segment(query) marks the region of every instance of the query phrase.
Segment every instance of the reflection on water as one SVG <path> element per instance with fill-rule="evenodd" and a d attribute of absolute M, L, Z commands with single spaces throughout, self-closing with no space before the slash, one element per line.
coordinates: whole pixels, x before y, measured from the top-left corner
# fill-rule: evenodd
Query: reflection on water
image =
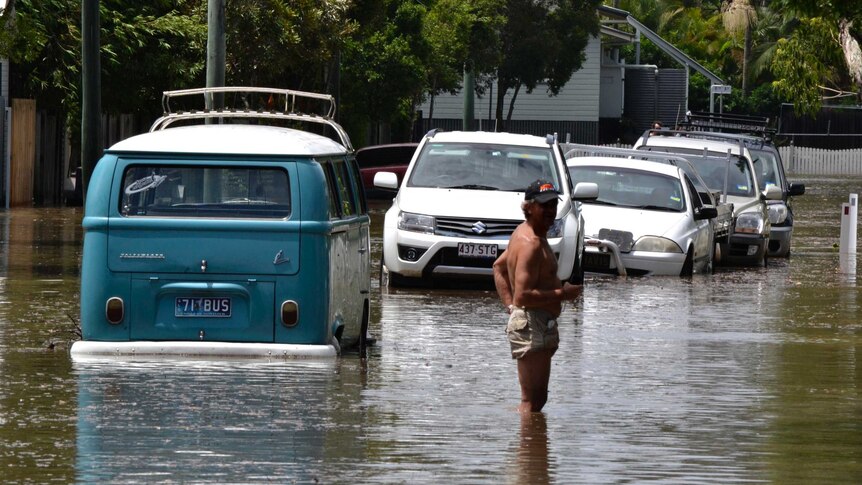
<path fill-rule="evenodd" d="M 551 483 L 552 467 L 549 463 L 549 444 L 546 417 L 544 413 L 524 413 L 520 419 L 520 439 L 517 447 L 516 458 L 513 462 L 514 470 L 509 472 L 511 483 L 520 484 L 546 485 Z"/>
<path fill-rule="evenodd" d="M 76 479 L 82 483 L 113 481 L 130 482 L 183 481 L 189 478 L 188 470 L 194 470 L 195 480 L 219 482 L 248 481 L 313 482 L 321 475 L 327 447 L 348 443 L 348 423 L 333 422 L 331 396 L 345 397 L 334 386 L 336 362 L 298 361 L 285 365 L 251 364 L 247 363 L 225 364 L 210 362 L 189 363 L 75 364 L 78 388 Z"/>
<path fill-rule="evenodd" d="M 844 273 L 837 249 L 841 203 L 862 184 L 862 179 L 798 179 L 809 191 L 793 203 L 797 221 L 791 259 L 771 259 L 768 268 L 722 269 L 715 274 L 687 279 L 589 277 L 583 299 L 566 307 L 560 319 L 561 345 L 553 361 L 549 401 L 542 414 L 522 416 L 515 411 L 519 397 L 516 365 L 510 358 L 504 332 L 506 315 L 492 291 L 382 290 L 373 286 L 371 331 L 380 340 L 363 363 L 354 353 L 330 362 L 242 363 L 71 363 L 62 342 L 78 312 L 79 212 L 73 209 L 0 212 L 0 468 L 6 481 L 152 482 L 407 483 L 608 483 L 658 481 L 665 483 L 858 483 L 862 473 L 862 329 L 858 275 Z M 372 206 L 372 251 L 379 258 L 383 205 Z"/>

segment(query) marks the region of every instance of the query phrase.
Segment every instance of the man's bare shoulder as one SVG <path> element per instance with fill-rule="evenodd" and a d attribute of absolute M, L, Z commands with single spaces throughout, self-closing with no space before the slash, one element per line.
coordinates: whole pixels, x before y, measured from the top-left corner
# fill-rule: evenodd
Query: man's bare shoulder
<path fill-rule="evenodd" d="M 510 238 L 509 248 L 512 252 L 531 251 L 541 246 L 541 241 L 540 239 L 527 224 L 523 223 L 517 227 Z"/>

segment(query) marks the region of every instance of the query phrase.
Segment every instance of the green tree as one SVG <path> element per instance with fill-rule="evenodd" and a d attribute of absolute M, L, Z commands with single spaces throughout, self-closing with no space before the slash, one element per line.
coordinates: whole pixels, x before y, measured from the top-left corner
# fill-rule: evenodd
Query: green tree
<path fill-rule="evenodd" d="M 598 35 L 599 21 L 596 10 L 600 0 L 550 0 L 539 2 L 531 0 L 506 0 L 507 21 L 501 33 L 501 61 L 496 73 L 498 84 L 496 107 L 496 120 L 498 128 L 503 128 L 506 121 L 510 120 L 519 90 L 523 87 L 529 94 L 541 82 L 547 83 L 548 94 L 556 95 L 564 84 L 569 81 L 573 72 L 580 69 L 585 58 L 584 50 L 591 36 Z M 512 94 L 505 120 L 503 114 L 505 97 L 511 89 Z"/>
<path fill-rule="evenodd" d="M 161 91 L 185 84 L 200 76 L 203 68 L 202 55 L 205 48 L 206 26 L 197 7 L 200 1 L 164 1 L 139 2 L 115 0 L 101 2 L 101 63 L 103 71 L 103 107 L 109 112 L 158 112 Z M 9 3 L 1 18 L 7 27 L 0 32 L 0 55 L 9 58 L 13 65 L 10 96 L 35 98 L 41 109 L 54 110 L 65 114 L 70 128 L 77 129 L 80 110 L 80 95 L 81 35 L 79 26 L 81 17 L 80 0 L 16 0 Z"/>
<path fill-rule="evenodd" d="M 414 107 L 425 90 L 426 65 L 430 49 L 427 40 L 421 35 L 426 9 L 423 5 L 405 0 L 360 1 L 352 8 L 350 14 L 359 27 L 353 35 L 346 39 L 341 64 L 343 83 L 342 120 L 353 138 L 358 138 L 359 144 L 386 143 L 389 139 L 390 128 L 394 129 L 397 137 L 405 139 L 414 119 Z"/>
<path fill-rule="evenodd" d="M 797 112 L 813 115 L 819 110 L 825 90 L 842 92 L 855 89 L 857 102 L 862 101 L 862 51 L 859 44 L 859 34 L 857 27 L 862 20 L 862 2 L 838 0 L 774 0 L 769 3 L 771 9 L 790 13 L 798 18 L 798 26 L 779 42 L 772 60 L 771 69 L 776 78 L 773 84 L 778 91 L 795 105 Z M 809 71 L 804 73 L 793 72 L 794 56 L 797 69 Z"/>
<path fill-rule="evenodd" d="M 498 64 L 500 54 L 499 33 L 506 21 L 502 8 L 502 3 L 497 0 L 439 0 L 433 4 L 429 11 L 424 24 L 423 34 L 429 44 L 430 50 L 427 66 L 427 94 L 431 97 L 429 118 L 433 117 L 434 96 L 446 92 L 454 94 L 461 88 L 464 70 L 469 69 L 481 73 L 493 72 Z M 464 89 L 471 89 L 476 87 L 465 86 Z"/>
<path fill-rule="evenodd" d="M 337 89 L 334 77 L 337 73 L 336 55 L 343 49 L 345 39 L 356 30 L 357 24 L 348 17 L 348 2 L 336 0 L 244 0 L 227 2 L 225 14 L 226 52 L 226 85 L 237 85 L 276 87 L 323 92 L 331 92 Z"/>

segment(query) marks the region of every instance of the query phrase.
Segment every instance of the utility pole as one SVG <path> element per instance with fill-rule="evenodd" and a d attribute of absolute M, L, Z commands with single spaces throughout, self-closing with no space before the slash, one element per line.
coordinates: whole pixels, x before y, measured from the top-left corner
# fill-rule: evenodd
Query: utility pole
<path fill-rule="evenodd" d="M 225 83 L 225 0 L 208 0 L 208 30 L 206 76 L 206 87 L 223 87 Z M 219 94 L 206 99 L 206 109 L 220 109 L 224 107 L 223 100 L 223 95 Z"/>
<path fill-rule="evenodd" d="M 465 64 L 463 78 L 463 91 L 464 93 L 463 106 L 462 127 L 463 131 L 469 131 L 473 130 L 475 112 L 474 111 L 474 76 L 471 64 Z"/>
<path fill-rule="evenodd" d="M 103 147 L 101 124 L 101 95 L 100 72 L 100 31 L 99 0 L 82 0 L 81 26 L 82 46 L 81 150 L 82 178 L 82 193 L 85 199 L 89 180 L 102 153 Z"/>

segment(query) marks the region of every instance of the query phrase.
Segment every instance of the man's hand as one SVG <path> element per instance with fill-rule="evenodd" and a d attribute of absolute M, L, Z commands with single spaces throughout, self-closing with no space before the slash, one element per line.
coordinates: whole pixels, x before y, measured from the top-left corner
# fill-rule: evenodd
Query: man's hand
<path fill-rule="evenodd" d="M 562 288 L 563 300 L 571 300 L 575 299 L 582 294 L 583 289 L 583 285 L 574 285 L 568 282 L 565 282 Z"/>

